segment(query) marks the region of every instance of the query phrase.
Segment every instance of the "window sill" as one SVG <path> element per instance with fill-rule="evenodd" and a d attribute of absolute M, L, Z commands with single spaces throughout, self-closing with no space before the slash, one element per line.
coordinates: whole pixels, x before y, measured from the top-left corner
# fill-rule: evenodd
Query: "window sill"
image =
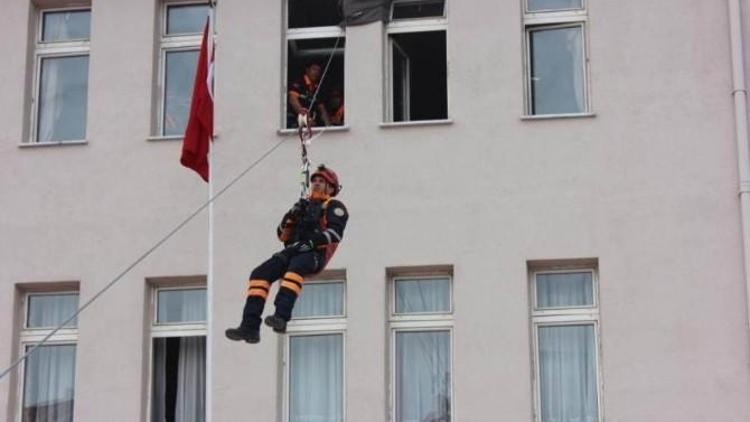
<path fill-rule="evenodd" d="M 583 118 L 591 118 L 596 117 L 596 113 L 592 113 L 580 113 L 558 114 L 536 115 L 522 115 L 520 120 L 541 120 L 560 119 Z"/>
<path fill-rule="evenodd" d="M 338 132 L 349 131 L 349 126 L 339 126 L 317 127 L 313 127 L 311 131 L 315 134 L 325 130 L 327 132 Z M 278 129 L 277 132 L 278 135 L 295 135 L 299 132 L 297 128 L 293 128 L 291 129 Z"/>
<path fill-rule="evenodd" d="M 146 140 L 149 142 L 164 142 L 183 141 L 184 137 L 184 133 L 179 135 L 156 135 L 147 137 Z M 213 140 L 215 141 L 220 137 L 216 132 L 213 136 Z"/>
<path fill-rule="evenodd" d="M 32 148 L 55 147 L 65 146 L 82 145 L 87 145 L 89 141 L 83 140 L 73 140 L 71 141 L 45 142 L 33 142 L 21 143 L 17 146 L 20 148 Z"/>
<path fill-rule="evenodd" d="M 182 141 L 184 137 L 184 135 L 161 135 L 157 136 L 148 136 L 147 141 L 151 142 L 172 141 Z"/>
<path fill-rule="evenodd" d="M 392 122 L 382 122 L 379 124 L 380 128 L 386 129 L 390 128 L 405 127 L 426 126 L 430 126 L 449 125 L 453 124 L 453 119 L 441 119 L 439 120 L 428 120 L 414 121 Z"/>

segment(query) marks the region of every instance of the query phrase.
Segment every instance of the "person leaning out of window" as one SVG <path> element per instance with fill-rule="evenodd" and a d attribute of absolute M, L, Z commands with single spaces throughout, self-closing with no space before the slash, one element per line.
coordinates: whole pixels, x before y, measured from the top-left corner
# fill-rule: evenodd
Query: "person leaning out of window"
<path fill-rule="evenodd" d="M 308 62 L 305 66 L 304 72 L 300 78 L 289 83 L 288 96 L 287 127 L 292 128 L 298 127 L 297 117 L 301 114 L 310 114 L 310 120 L 314 126 L 324 125 L 329 126 L 331 122 L 325 106 L 325 100 L 319 92 L 314 104 L 311 104 L 319 86 L 321 74 L 321 66 L 316 62 Z M 311 105 L 316 109 L 310 110 Z"/>

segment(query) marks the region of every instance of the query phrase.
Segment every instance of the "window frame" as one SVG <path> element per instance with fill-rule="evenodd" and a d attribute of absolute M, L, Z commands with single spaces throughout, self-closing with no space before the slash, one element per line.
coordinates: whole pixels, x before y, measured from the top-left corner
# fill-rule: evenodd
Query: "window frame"
<path fill-rule="evenodd" d="M 282 421 L 286 422 L 290 420 L 291 371 L 290 366 L 291 341 L 292 337 L 298 337 L 332 335 L 341 335 L 342 343 L 342 420 L 347 421 L 347 400 L 346 378 L 347 370 L 346 363 L 347 357 L 346 353 L 347 331 L 347 281 L 346 276 L 306 280 L 302 287 L 312 284 L 343 283 L 344 288 L 342 293 L 343 307 L 343 316 L 331 316 L 294 318 L 288 322 L 287 334 L 283 336 L 282 371 Z"/>
<path fill-rule="evenodd" d="M 39 141 L 39 122 L 41 102 L 40 98 L 41 90 L 41 67 L 44 59 L 55 58 L 90 56 L 90 46 L 91 34 L 89 30 L 89 38 L 59 41 L 43 41 L 44 16 L 49 13 L 84 11 L 92 11 L 91 7 L 74 6 L 76 7 L 52 8 L 44 8 L 36 11 L 36 30 L 34 48 L 34 70 L 30 117 L 31 121 L 28 144 L 50 145 L 84 143 L 86 142 L 86 135 L 81 139 L 77 139 L 54 141 Z M 85 134 L 88 123 L 88 99 L 87 97 L 86 124 L 83 129 Z M 87 90 L 89 81 L 87 79 Z"/>
<path fill-rule="evenodd" d="M 57 326 L 32 328 L 28 327 L 29 301 L 29 296 L 56 295 L 78 295 L 80 300 L 80 291 L 71 289 L 63 289 L 65 290 L 26 291 L 22 293 L 23 297 L 21 313 L 23 320 L 19 331 L 18 340 L 18 356 L 22 356 L 27 352 L 26 347 L 33 347 L 38 344 L 51 332 L 57 327 Z M 45 342 L 43 346 L 55 346 L 72 345 L 76 347 L 76 361 L 78 357 L 78 351 L 77 349 L 79 333 L 77 323 L 76 326 L 71 328 L 61 328 Z M 27 361 L 25 358 L 19 365 L 17 388 L 16 400 L 17 408 L 14 417 L 14 422 L 22 422 L 25 398 L 25 385 L 26 377 Z M 77 379 L 77 370 L 75 370 L 73 379 L 74 391 L 74 399 L 76 393 L 75 386 Z"/>
<path fill-rule="evenodd" d="M 284 133 L 290 131 L 296 132 L 298 128 L 287 128 L 288 97 L 289 79 L 289 41 L 298 40 L 340 38 L 344 40 L 344 46 L 342 47 L 339 39 L 339 45 L 336 49 L 343 49 L 344 63 L 346 63 L 346 29 L 336 25 L 328 26 L 293 28 L 289 28 L 289 0 L 282 0 L 282 19 L 283 21 L 281 39 L 282 39 L 282 51 L 281 82 L 279 124 L 279 132 Z M 324 128 L 328 130 L 339 128 L 339 129 L 348 127 L 347 121 L 345 117 L 343 126 L 316 127 L 315 129 L 320 130 Z M 344 100 L 344 104 L 346 104 L 346 87 L 344 82 L 343 90 Z M 326 53 L 330 54 L 330 49 L 323 49 Z M 344 80 L 345 82 L 345 68 L 344 70 Z"/>
<path fill-rule="evenodd" d="M 450 73 L 448 68 L 449 58 L 449 33 L 448 28 L 449 0 L 444 0 L 443 17 L 429 17 L 392 20 L 395 5 L 406 3 L 420 3 L 420 0 L 395 0 L 391 5 L 388 16 L 388 21 L 384 23 L 384 53 L 383 68 L 384 76 L 383 81 L 384 87 L 382 125 L 412 125 L 433 122 L 451 122 L 450 91 Z M 397 34 L 431 32 L 440 32 L 444 32 L 446 43 L 446 115 L 445 119 L 394 121 L 393 64 L 392 51 L 394 44 L 391 35 Z"/>
<path fill-rule="evenodd" d="M 202 32 L 192 33 L 183 33 L 172 35 L 167 35 L 168 12 L 169 8 L 176 6 L 205 5 L 205 2 L 190 0 L 166 0 L 161 2 L 160 9 L 161 19 L 160 17 L 159 63 L 157 84 L 158 90 L 158 107 L 155 137 L 164 138 L 183 138 L 185 133 L 165 135 L 165 126 L 164 122 L 166 105 L 166 91 L 167 85 L 166 76 L 166 66 L 167 54 L 171 52 L 190 51 L 200 52 L 202 40 Z"/>
<path fill-rule="evenodd" d="M 522 30 L 523 48 L 524 101 L 523 118 L 543 118 L 589 116 L 593 114 L 591 95 L 591 87 L 588 25 L 589 19 L 587 1 L 582 0 L 582 9 L 555 9 L 536 11 L 532 12 L 528 11 L 528 0 L 523 0 Z M 539 30 L 569 28 L 572 27 L 581 27 L 582 68 L 583 74 L 583 110 L 579 112 L 563 113 L 533 114 L 533 106 L 531 69 L 531 32 Z"/>
<path fill-rule="evenodd" d="M 603 410 L 602 401 L 603 383 L 601 357 L 600 308 L 598 271 L 595 266 L 585 265 L 587 266 L 566 266 L 554 269 L 539 269 L 529 271 L 530 307 L 530 320 L 532 363 L 533 418 L 534 422 L 543 422 L 541 418 L 541 391 L 539 341 L 539 327 L 593 326 L 594 334 L 594 368 L 596 369 L 597 407 L 598 422 L 603 422 Z M 536 286 L 536 277 L 541 274 L 582 273 L 580 272 L 591 272 L 592 279 L 593 306 L 581 307 L 565 307 L 537 309 Z"/>
<path fill-rule="evenodd" d="M 388 328 L 389 348 L 388 417 L 390 421 L 396 421 L 398 411 L 396 392 L 396 382 L 397 378 L 396 367 L 396 338 L 398 333 L 419 332 L 440 332 L 447 331 L 449 336 L 450 368 L 450 419 L 455 420 L 455 364 L 454 315 L 455 311 L 453 289 L 454 282 L 452 274 L 438 273 L 426 273 L 422 275 L 391 276 L 389 282 Z M 396 313 L 395 305 L 396 295 L 396 282 L 400 280 L 415 280 L 434 279 L 437 278 L 447 278 L 449 283 L 449 296 L 450 312 L 434 312 Z"/>

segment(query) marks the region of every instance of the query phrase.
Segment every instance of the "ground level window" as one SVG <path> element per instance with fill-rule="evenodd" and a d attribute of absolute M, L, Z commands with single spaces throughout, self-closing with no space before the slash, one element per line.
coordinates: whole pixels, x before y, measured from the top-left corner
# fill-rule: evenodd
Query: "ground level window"
<path fill-rule="evenodd" d="M 201 422 L 205 420 L 206 372 L 206 322 L 207 308 L 206 289 L 201 286 L 180 286 L 178 287 L 158 287 L 154 290 L 152 316 L 152 375 L 151 398 L 151 422 Z"/>
<path fill-rule="evenodd" d="M 395 337 L 396 378 L 395 382 L 396 390 L 396 421 L 434 421 L 449 422 L 451 415 L 451 373 L 450 330 L 435 330 L 433 331 L 397 331 Z"/>
<path fill-rule="evenodd" d="M 315 421 L 338 422 L 343 421 L 343 334 L 330 334 L 316 335 L 294 335 L 289 338 L 289 422 L 302 422 Z"/>
<path fill-rule="evenodd" d="M 65 344 L 61 345 L 48 345 L 40 346 L 26 361 L 25 371 L 22 422 L 62 421 L 73 421 L 73 416 L 76 348 L 76 344 Z M 27 346 L 27 351 L 33 346 Z"/>
<path fill-rule="evenodd" d="M 415 32 L 390 34 L 388 38 L 390 59 L 390 121 L 436 120 L 447 119 L 447 78 L 446 55 L 446 31 L 432 31 L 430 32 Z"/>
<path fill-rule="evenodd" d="M 193 337 L 171 337 L 154 339 L 153 391 L 154 405 L 152 409 L 152 422 L 162 422 L 202 421 L 205 413 L 205 360 L 206 346 L 205 337 L 201 336 Z"/>

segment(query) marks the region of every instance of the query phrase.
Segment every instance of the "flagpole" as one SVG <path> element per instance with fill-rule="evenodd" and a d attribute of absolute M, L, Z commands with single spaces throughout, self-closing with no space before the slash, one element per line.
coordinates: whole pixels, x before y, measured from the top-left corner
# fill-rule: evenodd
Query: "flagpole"
<path fill-rule="evenodd" d="M 209 200 L 208 215 L 208 261 L 207 284 L 207 322 L 206 353 L 206 375 L 205 406 L 206 422 L 212 422 L 213 374 L 213 309 L 214 267 L 214 217 L 213 190 L 214 181 L 213 174 L 213 133 L 210 133 L 208 151 L 208 180 L 208 196 Z M 207 53 L 209 92 L 213 98 L 213 72 L 212 68 L 214 60 L 214 0 L 209 0 L 209 29 L 207 39 Z"/>

